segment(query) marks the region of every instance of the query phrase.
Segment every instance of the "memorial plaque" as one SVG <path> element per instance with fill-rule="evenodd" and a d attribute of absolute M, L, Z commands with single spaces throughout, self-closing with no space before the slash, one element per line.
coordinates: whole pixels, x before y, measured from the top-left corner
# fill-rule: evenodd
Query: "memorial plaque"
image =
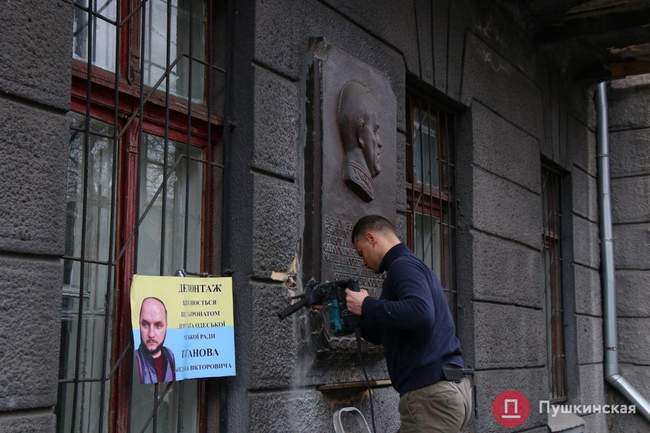
<path fill-rule="evenodd" d="M 375 297 L 380 293 L 383 277 L 366 269 L 351 242 L 351 230 L 357 219 L 368 214 L 380 214 L 395 222 L 396 216 L 397 159 L 396 150 L 396 99 L 386 75 L 319 38 L 312 41 L 311 49 L 312 57 L 308 87 L 308 116 L 309 130 L 305 161 L 306 215 L 304 272 L 305 278 L 314 277 L 322 281 L 354 278 Z"/>

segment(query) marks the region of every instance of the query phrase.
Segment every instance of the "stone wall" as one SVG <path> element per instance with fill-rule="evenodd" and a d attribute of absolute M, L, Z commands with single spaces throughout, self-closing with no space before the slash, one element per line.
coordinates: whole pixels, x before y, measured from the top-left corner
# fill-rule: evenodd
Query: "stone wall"
<path fill-rule="evenodd" d="M 596 182 L 595 116 L 590 88 L 571 82 L 545 53 L 536 48 L 520 23 L 499 7 L 469 0 L 424 2 L 304 0 L 238 2 L 235 85 L 235 130 L 227 159 L 231 189 L 226 200 L 227 221 L 226 268 L 231 267 L 236 281 L 238 377 L 229 382 L 223 427 L 229 432 L 256 431 L 331 432 L 331 413 L 342 405 L 357 404 L 369 418 L 367 395 L 352 392 L 335 395 L 320 392 L 317 385 L 333 380 L 343 382 L 361 379 L 358 365 L 319 365 L 305 349 L 304 324 L 297 318 L 279 323 L 273 313 L 285 305 L 293 291 L 282 279 L 294 270 L 300 281 L 304 222 L 304 149 L 307 137 L 307 60 L 310 38 L 319 37 L 388 75 L 397 100 L 397 160 L 403 177 L 406 128 L 406 82 L 411 79 L 429 85 L 432 93 L 466 108 L 457 111 L 457 180 L 459 205 L 457 267 L 459 298 L 458 326 L 467 363 L 476 369 L 478 417 L 470 431 L 499 432 L 491 413 L 491 403 L 497 393 L 510 388 L 522 390 L 532 402 L 533 413 L 521 430 L 536 432 L 546 431 L 547 415 L 537 413 L 537 401 L 548 398 L 544 279 L 542 248 L 541 156 L 565 170 L 563 215 L 565 239 L 564 279 L 570 404 L 604 399 Z M 394 431 L 398 428 L 397 394 L 390 388 L 375 389 L 377 424 L 380 431 Z M 602 414 L 585 417 L 584 432 L 607 432 Z M 367 361 L 372 379 L 388 378 L 382 360 Z M 397 207 L 400 227 L 404 227 L 404 198 Z"/>
<path fill-rule="evenodd" d="M 609 97 L 610 144 L 612 187 L 612 198 L 617 302 L 620 373 L 646 398 L 650 398 L 650 339 L 647 331 L 650 324 L 650 298 L 647 291 L 650 286 L 650 117 L 648 112 L 650 105 L 650 77 L 646 75 L 611 83 Z M 648 431 L 650 426 L 641 416 L 619 415 L 610 417 L 613 432 L 635 433 Z M 608 396 L 614 402 L 629 403 L 616 391 L 609 387 Z"/>
<path fill-rule="evenodd" d="M 238 377 L 223 380 L 220 419 L 223 432 L 331 432 L 331 414 L 338 406 L 356 405 L 369 417 L 368 396 L 362 392 L 323 393 L 318 384 L 354 381 L 363 378 L 358 364 L 319 364 L 305 347 L 305 326 L 298 317 L 279 323 L 275 314 L 295 291 L 286 276 L 302 277 L 304 216 L 307 58 L 310 38 L 319 37 L 388 75 L 397 101 L 397 155 L 403 192 L 406 131 L 406 85 L 411 79 L 430 87 L 431 93 L 458 104 L 456 138 L 458 205 L 457 274 L 459 311 L 458 326 L 467 363 L 476 369 L 477 417 L 470 431 L 499 432 L 490 412 L 494 395 L 509 387 L 522 390 L 532 402 L 533 414 L 521 430 L 537 433 L 546 430 L 546 416 L 536 412 L 536 402 L 548 397 L 544 281 L 541 236 L 541 155 L 565 170 L 564 280 L 570 403 L 594 403 L 605 399 L 602 363 L 602 326 L 596 198 L 596 154 L 592 92 L 568 80 L 509 13 L 490 2 L 438 0 L 434 1 L 248 0 L 236 2 L 234 46 L 233 99 L 229 147 L 225 151 L 223 269 L 234 272 Z M 54 432 L 57 385 L 64 222 L 64 181 L 70 77 L 72 6 L 65 1 L 29 1 L 5 3 L 2 13 L 3 32 L 0 42 L 0 160 L 4 161 L 0 170 L 0 268 L 4 274 L 0 287 L 0 432 Z M 646 99 L 623 87 L 616 93 L 636 115 L 621 114 L 621 122 L 612 121 L 613 174 L 617 247 L 617 277 L 620 289 L 619 303 L 622 371 L 637 383 L 649 383 L 647 346 L 642 332 L 650 314 L 644 308 L 648 250 L 640 240 L 647 234 L 648 209 L 628 191 L 647 195 Z M 397 394 L 389 387 L 378 387 L 373 394 L 379 431 L 398 429 Z M 585 432 L 607 432 L 603 415 L 585 416 Z M 367 359 L 372 379 L 388 378 L 382 359 Z M 405 205 L 402 192 L 396 209 L 403 229 Z M 627 419 L 613 422 L 617 431 L 632 431 L 629 425 Z"/>
<path fill-rule="evenodd" d="M 3 31 L 0 41 L 0 188 L 0 350 L 0 431 L 9 433 L 30 432 L 54 432 L 56 422 L 53 410 L 57 398 L 61 291 L 63 274 L 64 221 L 65 175 L 68 128 L 66 118 L 70 94 L 72 39 L 72 5 L 63 1 L 44 1 L 3 2 L 1 17 Z"/>

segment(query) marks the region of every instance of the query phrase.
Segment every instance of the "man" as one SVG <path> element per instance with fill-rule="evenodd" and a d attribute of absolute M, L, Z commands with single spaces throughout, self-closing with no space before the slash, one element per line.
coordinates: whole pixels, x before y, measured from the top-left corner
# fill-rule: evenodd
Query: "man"
<path fill-rule="evenodd" d="M 149 297 L 144 299 L 141 305 L 139 319 L 141 343 L 136 352 L 136 359 L 138 372 L 141 383 L 145 384 L 166 383 L 175 380 L 175 360 L 172 351 L 163 346 L 166 337 L 167 325 L 167 311 L 163 302 L 156 297 Z"/>
<path fill-rule="evenodd" d="M 400 433 L 412 433 L 429 432 L 444 433 L 459 432 L 467 426 L 472 412 L 471 386 L 468 378 L 462 376 L 461 368 L 464 364 L 452 317 L 440 284 L 434 273 L 401 242 L 392 223 L 381 216 L 369 215 L 360 219 L 353 228 L 352 241 L 366 267 L 377 273 L 386 272 L 380 299 L 369 297 L 367 291 L 354 292 L 346 289 L 346 301 L 350 312 L 361 316 L 361 333 L 365 339 L 375 344 L 383 344 L 389 374 L 393 385 L 400 395 L 399 409 L 401 424 Z"/>
<path fill-rule="evenodd" d="M 374 199 L 373 179 L 381 173 L 380 156 L 382 144 L 378 133 L 379 127 L 377 111 L 379 107 L 369 88 L 360 82 L 353 80 L 347 82 L 340 91 L 337 109 L 337 122 L 345 154 L 344 171 L 344 180 L 347 186 L 366 202 Z"/>

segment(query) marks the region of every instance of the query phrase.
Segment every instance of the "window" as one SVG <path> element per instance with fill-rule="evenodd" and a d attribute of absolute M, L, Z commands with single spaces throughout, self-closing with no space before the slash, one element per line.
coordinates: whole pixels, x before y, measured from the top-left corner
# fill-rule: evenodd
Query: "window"
<path fill-rule="evenodd" d="M 222 174 L 224 69 L 225 3 L 196 0 L 76 0 L 74 4 L 72 90 L 67 172 L 66 221 L 57 432 L 205 432 L 208 414 L 205 379 L 162 385 L 140 385 L 133 377 L 129 290 L 133 274 L 174 275 L 179 268 L 191 273 L 218 273 L 216 233 L 220 216 L 218 188 Z"/>
<path fill-rule="evenodd" d="M 92 64 L 111 72 L 115 72 L 115 52 L 116 30 L 117 2 L 113 0 L 103 1 L 101 6 L 97 7 L 94 0 L 92 5 L 96 14 L 88 13 L 88 0 L 77 0 L 74 10 L 73 31 L 73 59 L 87 61 L 88 57 L 89 47 L 92 47 Z M 89 15 L 91 22 L 89 26 Z M 89 38 L 89 29 L 91 33 Z"/>
<path fill-rule="evenodd" d="M 548 350 L 548 358 L 551 401 L 558 402 L 566 400 L 566 358 L 564 336 L 562 273 L 561 225 L 562 221 L 561 206 L 561 173 L 547 165 L 543 165 L 542 176 L 543 222 L 543 247 L 545 270 L 545 283 L 547 304 Z"/>
<path fill-rule="evenodd" d="M 407 179 L 407 243 L 413 250 L 439 277 L 454 315 L 456 305 L 453 269 L 453 248 L 455 232 L 453 200 L 453 190 L 454 168 L 451 142 L 452 120 L 448 113 L 437 108 L 430 100 L 410 94 L 408 98 L 408 129 L 406 149 Z"/>

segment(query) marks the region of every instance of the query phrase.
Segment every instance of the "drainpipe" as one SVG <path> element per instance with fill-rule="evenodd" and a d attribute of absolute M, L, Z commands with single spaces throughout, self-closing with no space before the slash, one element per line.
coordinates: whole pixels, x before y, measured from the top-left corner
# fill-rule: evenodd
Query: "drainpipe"
<path fill-rule="evenodd" d="M 597 103 L 597 134 L 599 150 L 598 168 L 599 196 L 599 210 L 601 238 L 601 268 L 604 294 L 604 298 L 605 342 L 605 377 L 607 381 L 637 407 L 638 411 L 650 422 L 650 402 L 633 387 L 626 379 L 622 377 L 619 370 L 617 346 L 617 327 L 615 277 L 613 246 L 611 198 L 609 163 L 608 124 L 606 83 L 601 81 L 598 86 L 596 95 Z"/>

